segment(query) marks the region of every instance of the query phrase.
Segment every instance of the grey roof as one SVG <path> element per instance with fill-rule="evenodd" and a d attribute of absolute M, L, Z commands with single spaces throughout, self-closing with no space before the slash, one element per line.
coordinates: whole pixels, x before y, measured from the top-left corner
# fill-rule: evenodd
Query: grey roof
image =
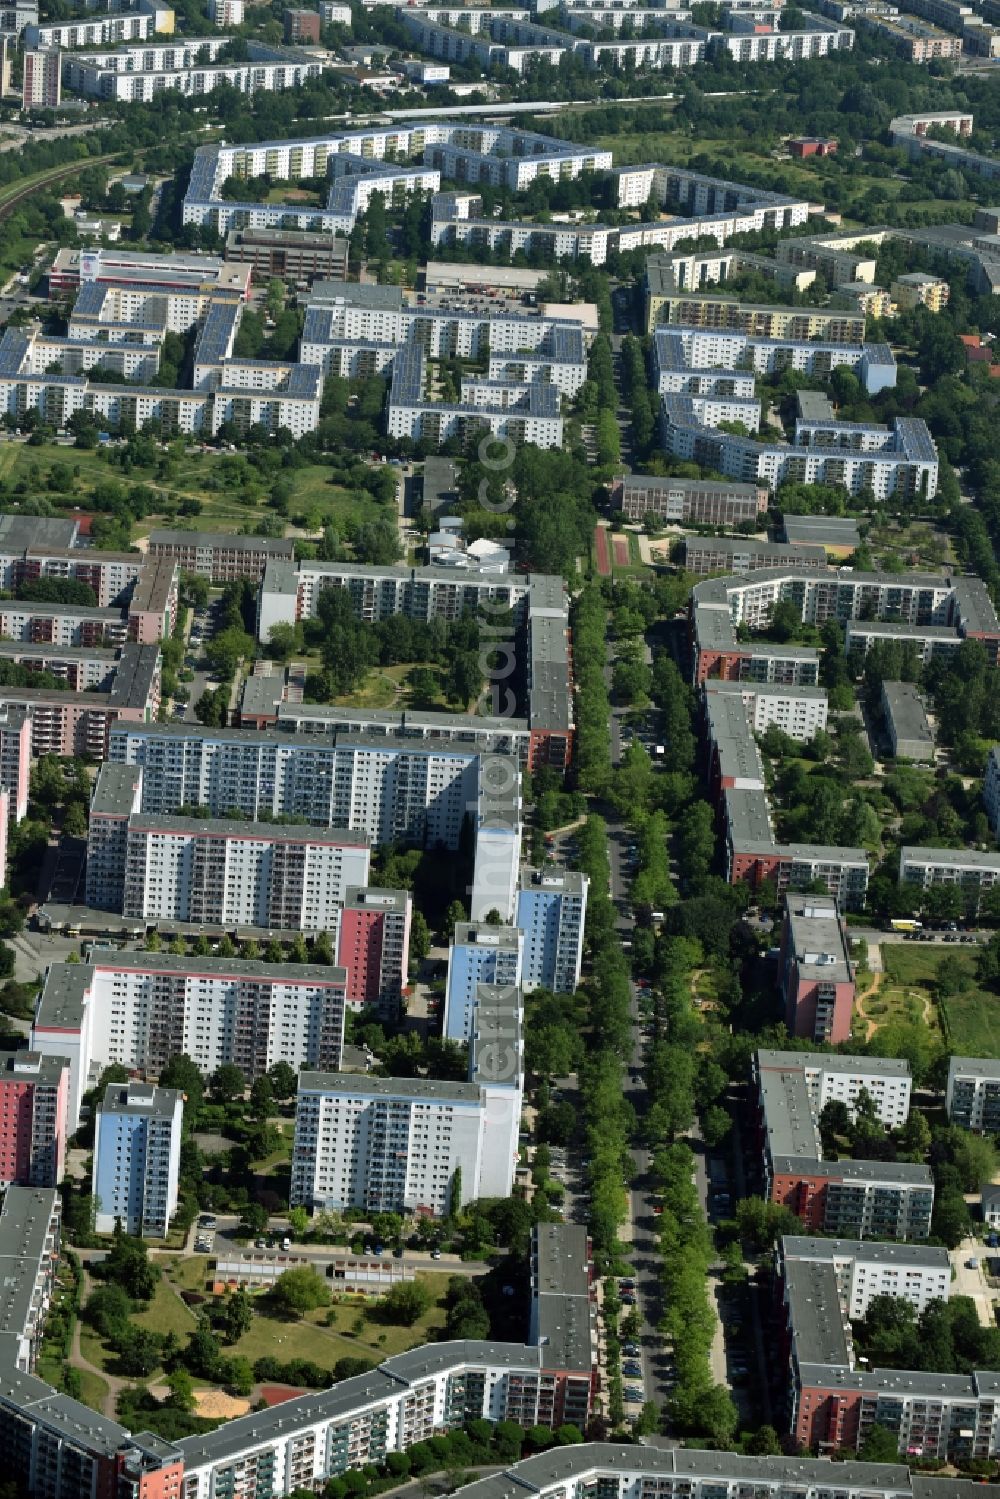
<path fill-rule="evenodd" d="M 372 1098 L 435 1101 L 479 1106 L 481 1100 L 481 1090 L 477 1084 L 418 1077 L 410 1078 L 388 1078 L 369 1075 L 312 1071 L 300 1071 L 298 1085 L 299 1092 L 312 1091 L 340 1094 L 361 1094 Z"/>
<path fill-rule="evenodd" d="M 522 939 L 522 935 L 518 927 L 480 922 L 456 922 L 452 940 L 453 946 L 482 946 L 494 949 L 517 949 Z"/>
<path fill-rule="evenodd" d="M 803 1071 L 797 1067 L 780 1073 L 763 1073 L 760 1078 L 760 1100 L 771 1159 L 781 1157 L 805 1159 L 813 1164 L 818 1163 L 821 1153 L 818 1128 L 809 1090 Z"/>
<path fill-rule="evenodd" d="M 820 1176 L 836 1181 L 866 1183 L 883 1183 L 902 1188 L 921 1187 L 933 1190 L 933 1177 L 929 1167 L 910 1163 L 849 1160 L 824 1161 L 816 1157 L 776 1154 L 771 1158 L 775 1174 Z"/>
<path fill-rule="evenodd" d="M 345 302 L 351 305 L 390 311 L 399 310 L 403 305 L 403 293 L 400 287 L 356 283 L 334 280 L 316 280 L 309 291 L 310 304 Z"/>
<path fill-rule="evenodd" d="M 761 488 L 760 484 L 721 478 L 717 480 L 654 476 L 631 473 L 615 475 L 614 483 L 637 489 L 648 489 L 658 491 L 665 488 L 693 494 L 707 493 L 714 494 L 721 490 L 736 497 L 756 498 Z"/>
<path fill-rule="evenodd" d="M 137 766 L 106 762 L 101 763 L 93 788 L 90 811 L 92 815 L 126 818 L 131 814 L 136 791 L 141 779 L 141 769 Z"/>
<path fill-rule="evenodd" d="M 264 552 L 276 557 L 294 557 L 294 540 L 212 532 L 159 529 L 150 532 L 148 539 L 150 545 L 182 547 L 215 548 Z"/>
<path fill-rule="evenodd" d="M 796 395 L 798 416 L 806 420 L 830 420 L 834 418 L 834 409 L 828 397 L 822 392 L 807 390 L 799 390 Z"/>
<path fill-rule="evenodd" d="M 793 546 L 788 543 L 767 541 L 746 537 L 728 537 L 689 535 L 684 538 L 685 551 L 689 558 L 701 553 L 767 558 L 775 567 L 785 561 L 801 563 L 806 556 L 823 566 L 826 562 L 826 553 L 823 547 L 814 545 L 804 546 Z"/>
<path fill-rule="evenodd" d="M 840 1306 L 836 1271 L 832 1261 L 814 1262 L 802 1260 L 792 1260 L 784 1265 L 784 1279 L 789 1319 L 793 1332 L 793 1343 L 798 1357 L 800 1350 L 813 1362 L 834 1365 L 849 1365 L 851 1361 L 850 1344 Z"/>
<path fill-rule="evenodd" d="M 64 1070 L 69 1064 L 66 1058 L 25 1050 L 10 1052 L 0 1052 L 0 1081 L 21 1082 L 28 1081 L 45 1086 L 58 1086 Z"/>
<path fill-rule="evenodd" d="M 277 706 L 277 723 L 327 722 L 333 730 L 341 726 L 355 733 L 363 732 L 370 727 L 387 728 L 403 737 L 419 737 L 412 734 L 412 728 L 460 730 L 471 736 L 491 735 L 497 737 L 529 733 L 528 721 L 523 718 L 454 713 L 433 710 L 405 709 L 365 709 L 319 704 L 281 701 Z M 245 686 L 258 681 L 265 683 L 281 680 L 273 677 L 250 677 Z M 243 711 L 259 711 L 248 705 L 244 693 Z M 260 703 L 266 706 L 269 694 L 260 693 Z"/>
<path fill-rule="evenodd" d="M 71 647 L 54 644 L 7 640 L 0 640 L 0 658 L 19 661 L 26 660 L 55 661 L 81 665 L 96 661 L 106 663 L 109 667 L 114 665 L 121 659 L 121 651 L 114 647 Z"/>
<path fill-rule="evenodd" d="M 786 898 L 786 916 L 791 950 L 794 954 L 800 976 L 843 983 L 851 981 L 851 971 L 843 928 L 838 916 L 836 903 L 829 897 L 789 894 Z"/>
<path fill-rule="evenodd" d="M 479 1085 L 508 1086 L 514 1088 L 522 1086 L 524 1073 L 522 1028 L 523 1002 L 518 985 L 477 983 L 469 1046 L 469 1080 Z"/>
<path fill-rule="evenodd" d="M 812 543 L 836 546 L 850 546 L 853 550 L 861 543 L 857 521 L 849 518 L 820 515 L 803 515 L 784 513 L 783 518 L 783 528 L 786 541 L 793 544 Z M 825 413 L 818 419 L 827 419 Z"/>
<path fill-rule="evenodd" d="M 284 824 L 253 820 L 189 818 L 170 814 L 154 814 L 138 812 L 128 818 L 129 833 L 173 833 L 199 837 L 232 838 L 274 843 L 316 843 L 356 847 L 369 847 L 370 837 L 364 832 L 310 824 Z"/>
<path fill-rule="evenodd" d="M 0 552 L 22 552 L 30 548 L 44 548 L 53 547 L 72 549 L 79 530 L 79 523 L 75 520 L 58 517 L 31 516 L 23 514 L 2 513 L 0 517 Z"/>
<path fill-rule="evenodd" d="M 563 867 L 549 866 L 540 869 L 529 866 L 522 866 L 518 891 L 543 893 L 550 892 L 583 898 L 589 886 L 589 878 L 581 872 Z"/>
<path fill-rule="evenodd" d="M 75 1031 L 79 1028 L 84 1018 L 85 1004 L 94 969 L 89 965 L 54 963 L 49 965 L 36 1005 L 34 1020 L 34 1028 Z"/>
<path fill-rule="evenodd" d="M 589 1372 L 593 1368 L 595 1347 L 593 1306 L 590 1297 L 589 1253 L 587 1231 L 582 1225 L 568 1224 L 538 1224 L 532 1234 L 532 1326 L 538 1341 L 542 1366 Z"/>
<path fill-rule="evenodd" d="M 914 743 L 925 749 L 933 749 L 934 738 L 921 697 L 914 685 L 907 682 L 884 681 L 882 685 L 882 701 L 898 745 L 902 741 Z"/>
<path fill-rule="evenodd" d="M 908 865 L 928 865 L 958 869 L 1000 870 L 1000 850 L 953 849 L 918 846 L 904 846 L 900 851 L 901 869 Z"/>
<path fill-rule="evenodd" d="M 350 886 L 345 890 L 344 910 L 380 909 L 395 914 L 404 914 L 408 903 L 412 898 L 408 891 L 369 886 L 363 887 Z"/>
<path fill-rule="evenodd" d="M 1000 1060 L 959 1056 L 952 1056 L 949 1062 L 949 1079 L 965 1076 L 989 1081 L 1000 1080 Z"/>
<path fill-rule="evenodd" d="M 883 1075 L 888 1076 L 909 1077 L 909 1064 L 905 1059 L 850 1055 L 830 1052 L 786 1051 L 771 1049 L 759 1049 L 757 1053 L 757 1066 L 762 1069 L 776 1068 L 806 1071 L 814 1068 L 827 1073 L 841 1072 L 865 1076 Z"/>
<path fill-rule="evenodd" d="M 177 1103 L 183 1096 L 180 1090 L 162 1087 L 139 1081 L 131 1081 L 125 1084 L 112 1083 L 107 1086 L 104 1096 L 98 1102 L 98 1111 L 107 1114 L 134 1114 L 149 1118 L 174 1119 Z"/>
<path fill-rule="evenodd" d="M 910 1266 L 946 1271 L 950 1270 L 950 1256 L 944 1248 L 915 1243 L 882 1242 L 870 1240 L 839 1239 L 798 1235 L 785 1235 L 781 1242 L 783 1256 L 786 1262 L 793 1259 L 821 1262 L 850 1258 L 876 1263 Z"/>
<path fill-rule="evenodd" d="M 7 1188 L 0 1216 L 0 1284 L 4 1293 L 0 1299 L 0 1332 L 22 1335 L 31 1328 L 33 1310 L 40 1311 L 35 1298 L 36 1283 L 45 1256 L 50 1224 L 59 1202 L 56 1190 L 12 1185 Z"/>
<path fill-rule="evenodd" d="M 766 792 L 758 788 L 725 788 L 724 802 L 729 840 L 734 849 L 751 846 L 773 846 L 774 840 L 770 819 L 769 806 Z"/>

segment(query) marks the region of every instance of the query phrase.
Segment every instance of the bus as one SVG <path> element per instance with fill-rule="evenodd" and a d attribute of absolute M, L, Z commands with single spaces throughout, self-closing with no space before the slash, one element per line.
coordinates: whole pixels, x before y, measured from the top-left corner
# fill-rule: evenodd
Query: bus
<path fill-rule="evenodd" d="M 922 923 L 914 919 L 892 919 L 890 922 L 890 929 L 895 932 L 914 932 L 922 929 Z"/>

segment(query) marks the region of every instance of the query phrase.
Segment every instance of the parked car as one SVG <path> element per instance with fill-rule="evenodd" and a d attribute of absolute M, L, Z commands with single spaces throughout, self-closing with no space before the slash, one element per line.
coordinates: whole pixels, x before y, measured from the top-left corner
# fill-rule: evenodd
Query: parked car
<path fill-rule="evenodd" d="M 623 1393 L 626 1401 L 641 1403 L 645 1400 L 645 1394 L 642 1388 L 634 1386 L 626 1386 Z"/>

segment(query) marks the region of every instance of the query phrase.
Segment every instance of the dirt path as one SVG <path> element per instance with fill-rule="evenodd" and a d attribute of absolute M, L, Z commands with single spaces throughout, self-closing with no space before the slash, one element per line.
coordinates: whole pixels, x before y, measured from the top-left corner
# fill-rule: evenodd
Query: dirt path
<path fill-rule="evenodd" d="M 134 1381 L 119 1376 L 115 1376 L 94 1364 L 82 1353 L 81 1342 L 81 1319 L 78 1313 L 75 1323 L 69 1361 L 71 1365 L 90 1372 L 108 1386 L 108 1393 L 103 1402 L 103 1414 L 111 1417 L 115 1417 L 117 1396 L 121 1389 Z M 81 1299 L 81 1305 L 85 1302 L 93 1288 L 92 1282 L 85 1270 Z"/>
<path fill-rule="evenodd" d="M 866 1008 L 868 1002 L 877 998 L 886 977 L 884 973 L 871 974 L 871 981 L 863 994 L 857 994 L 855 1001 L 855 1013 L 865 1025 L 865 1034 L 861 1039 L 869 1041 L 881 1023 L 879 1019 L 868 1015 Z M 921 1005 L 921 1019 L 928 1028 L 934 1030 L 938 1028 L 933 997 L 925 991 L 914 988 L 906 987 L 906 997 L 918 1000 Z"/>

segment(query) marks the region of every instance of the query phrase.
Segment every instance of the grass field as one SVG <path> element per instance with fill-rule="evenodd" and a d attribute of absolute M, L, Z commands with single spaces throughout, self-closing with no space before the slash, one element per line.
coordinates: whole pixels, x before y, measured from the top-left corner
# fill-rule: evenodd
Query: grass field
<path fill-rule="evenodd" d="M 376 709 L 412 706 L 412 697 L 406 686 L 410 674 L 424 665 L 439 678 L 439 669 L 431 663 L 405 663 L 386 667 L 372 668 L 355 691 L 335 698 L 334 702 L 336 706 Z M 443 692 L 439 690 L 433 699 L 421 701 L 421 707 L 436 710 L 449 711 L 450 706 Z"/>
<path fill-rule="evenodd" d="M 1000 1058 L 1000 997 L 980 987 L 975 979 L 975 955 L 973 951 L 944 948 L 937 944 L 883 945 L 883 962 L 887 979 L 879 993 L 879 1000 L 886 1000 L 907 1018 L 927 1023 L 932 1030 L 941 1030 L 951 1050 L 960 1054 Z M 931 987 L 941 964 L 950 975 L 968 986 L 938 1002 L 946 1025 L 942 1028 L 932 999 Z M 889 1015 L 880 1016 L 865 1006 L 873 1018 L 885 1022 Z"/>
<path fill-rule="evenodd" d="M 196 1328 L 196 1318 L 193 1312 L 182 1302 L 174 1289 L 162 1278 L 157 1285 L 154 1297 L 146 1310 L 135 1314 L 134 1322 L 160 1334 L 172 1332 L 182 1339 Z"/>
<path fill-rule="evenodd" d="M 96 487 L 111 482 L 127 487 L 138 483 L 162 498 L 164 510 L 148 515 L 136 529 L 139 536 L 149 533 L 184 500 L 197 500 L 202 507 L 200 514 L 183 519 L 184 528 L 233 530 L 255 522 L 268 513 L 267 490 L 256 470 L 238 455 L 209 452 L 174 452 L 165 466 L 123 474 L 100 449 L 87 451 L 52 443 L 31 446 L 20 442 L 0 443 L 0 491 L 15 491 L 23 484 L 30 497 L 41 497 L 70 512 L 75 506 L 86 510 Z M 307 530 L 317 531 L 329 523 L 341 528 L 348 522 L 361 522 L 382 512 L 368 496 L 330 483 L 330 468 L 316 463 L 295 471 L 290 513 L 293 521 L 302 520 Z M 49 483 L 54 465 L 69 471 L 69 483 Z"/>

